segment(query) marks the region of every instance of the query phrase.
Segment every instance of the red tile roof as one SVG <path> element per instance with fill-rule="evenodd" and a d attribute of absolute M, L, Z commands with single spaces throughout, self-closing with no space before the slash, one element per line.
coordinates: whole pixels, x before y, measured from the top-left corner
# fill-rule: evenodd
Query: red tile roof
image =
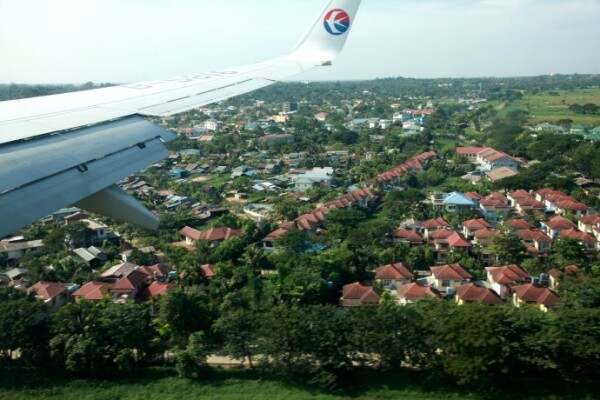
<path fill-rule="evenodd" d="M 559 303 L 560 299 L 557 293 L 547 288 L 532 284 L 527 284 L 512 288 L 518 299 L 527 303 L 535 303 L 539 305 L 543 305 L 549 307 L 553 306 Z"/>
<path fill-rule="evenodd" d="M 346 285 L 343 288 L 343 300 L 358 300 L 362 304 L 378 304 L 380 297 L 373 287 L 365 286 L 357 282 L 352 284 Z"/>
<path fill-rule="evenodd" d="M 525 282 L 531 279 L 529 275 L 525 270 L 518 266 L 513 264 L 499 267 L 489 267 L 485 269 L 491 276 L 494 282 L 504 285 L 512 285 Z"/>
<path fill-rule="evenodd" d="M 125 292 L 137 290 L 141 289 L 148 281 L 148 276 L 144 273 L 138 270 L 136 270 L 121 278 L 111 287 L 111 291 Z"/>
<path fill-rule="evenodd" d="M 481 218 L 477 219 L 473 219 L 469 220 L 463 222 L 463 226 L 467 228 L 470 231 L 475 231 L 487 228 L 491 228 L 491 226 L 485 219 Z"/>
<path fill-rule="evenodd" d="M 528 241 L 535 241 L 543 243 L 551 243 L 552 239 L 542 232 L 538 230 L 530 229 L 526 230 L 520 230 L 515 233 L 521 240 Z"/>
<path fill-rule="evenodd" d="M 235 237 L 241 237 L 243 234 L 241 230 L 222 227 L 220 228 L 213 228 L 207 231 L 202 232 L 187 226 L 180 230 L 180 234 L 185 237 L 195 241 L 203 240 L 208 241 L 221 241 L 228 240 Z"/>
<path fill-rule="evenodd" d="M 498 235 L 498 231 L 493 229 L 489 229 L 485 228 L 477 231 L 474 233 L 474 237 L 479 240 L 486 240 L 494 237 Z"/>
<path fill-rule="evenodd" d="M 575 224 L 573 223 L 569 220 L 565 218 L 560 216 L 557 216 L 552 218 L 548 221 L 546 223 L 547 226 L 554 230 L 560 231 L 575 228 Z"/>
<path fill-rule="evenodd" d="M 55 298 L 61 295 L 66 294 L 67 291 L 65 285 L 61 283 L 40 281 L 34 285 L 29 289 L 29 292 L 34 292 L 38 298 L 45 300 L 50 300 Z"/>
<path fill-rule="evenodd" d="M 168 277 L 169 272 L 169 268 L 160 264 L 156 264 L 151 266 L 142 266 L 137 270 L 144 273 L 151 279 L 159 279 Z"/>
<path fill-rule="evenodd" d="M 382 266 L 376 269 L 375 274 L 376 272 L 375 280 L 408 280 L 412 279 L 413 275 L 403 263 L 396 263 Z"/>
<path fill-rule="evenodd" d="M 398 239 L 403 239 L 408 241 L 412 243 L 422 243 L 423 239 L 420 234 L 414 231 L 405 229 L 399 229 L 394 232 L 394 237 Z"/>
<path fill-rule="evenodd" d="M 455 152 L 459 155 L 463 156 L 472 155 L 476 155 L 480 153 L 486 149 L 483 147 L 457 147 Z"/>
<path fill-rule="evenodd" d="M 173 286 L 167 283 L 159 282 L 154 281 L 147 289 L 147 297 L 153 298 L 162 296 L 166 296 L 168 293 L 173 287 Z"/>
<path fill-rule="evenodd" d="M 589 215 L 581 218 L 580 221 L 585 225 L 592 226 L 596 226 L 600 225 L 600 215 Z"/>
<path fill-rule="evenodd" d="M 429 234 L 429 238 L 432 240 L 436 241 L 447 241 L 452 236 L 457 233 L 455 231 L 448 229 L 441 229 L 433 231 Z"/>
<path fill-rule="evenodd" d="M 561 231 L 560 236 L 562 238 L 566 238 L 590 245 L 597 243 L 597 239 L 587 233 L 579 231 L 573 228 L 565 231 Z"/>
<path fill-rule="evenodd" d="M 515 230 L 527 230 L 532 228 L 528 221 L 521 219 L 513 219 L 515 220 L 510 220 L 505 222 L 506 225 Z"/>
<path fill-rule="evenodd" d="M 588 210 L 588 206 L 586 204 L 572 200 L 573 199 L 564 199 L 566 200 L 559 201 L 556 203 L 556 207 L 563 210 L 576 211 L 586 211 Z"/>
<path fill-rule="evenodd" d="M 453 264 L 449 265 L 431 267 L 430 269 L 435 279 L 442 280 L 452 280 L 456 281 L 472 279 L 472 275 L 465 270 L 460 264 Z"/>
<path fill-rule="evenodd" d="M 109 295 L 109 290 L 113 285 L 103 282 L 92 281 L 85 284 L 78 290 L 73 294 L 74 297 L 92 301 L 95 300 L 101 300 L 105 298 Z"/>
<path fill-rule="evenodd" d="M 433 229 L 447 228 L 451 225 L 441 217 L 439 218 L 432 219 L 425 221 L 421 224 L 424 229 L 432 230 Z"/>
<path fill-rule="evenodd" d="M 415 283 L 409 283 L 398 288 L 397 292 L 399 298 L 403 298 L 410 301 L 416 301 L 421 300 L 425 298 L 439 298 L 441 297 L 439 292 L 433 288 Z"/>
<path fill-rule="evenodd" d="M 214 265 L 210 264 L 206 264 L 201 266 L 202 271 L 206 279 L 210 280 L 214 278 L 216 275 L 214 267 Z"/>
<path fill-rule="evenodd" d="M 471 247 L 471 244 L 466 240 L 459 234 L 459 233 L 455 232 L 449 237 L 448 238 L 448 243 L 450 247 L 463 248 Z"/>
<path fill-rule="evenodd" d="M 490 305 L 498 305 L 503 303 L 502 299 L 492 290 L 478 286 L 473 283 L 468 283 L 457 288 L 456 294 L 459 299 L 469 303 L 472 302 L 476 302 L 485 304 Z"/>

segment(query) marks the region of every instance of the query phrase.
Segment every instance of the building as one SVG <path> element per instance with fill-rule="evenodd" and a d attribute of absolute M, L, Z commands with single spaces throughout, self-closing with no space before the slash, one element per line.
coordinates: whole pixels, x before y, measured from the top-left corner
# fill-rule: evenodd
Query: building
<path fill-rule="evenodd" d="M 538 307 L 542 312 L 547 312 L 552 308 L 558 305 L 560 298 L 558 294 L 551 289 L 534 284 L 533 283 L 524 285 L 513 287 L 513 305 L 516 307 L 521 307 L 527 305 L 532 305 Z"/>
<path fill-rule="evenodd" d="M 417 246 L 423 244 L 424 240 L 418 232 L 412 230 L 404 229 L 399 229 L 394 232 L 393 236 L 396 243 L 403 243 L 408 244 L 412 246 Z"/>
<path fill-rule="evenodd" d="M 463 222 L 463 228 L 462 232 L 464 236 L 468 239 L 473 240 L 475 232 L 485 229 L 490 229 L 491 225 L 483 218 L 478 219 L 474 219 L 468 220 Z"/>
<path fill-rule="evenodd" d="M 439 291 L 450 295 L 458 287 L 469 283 L 473 277 L 459 264 L 451 264 L 442 266 L 432 267 L 430 268 L 432 275 L 433 287 Z"/>
<path fill-rule="evenodd" d="M 95 281 L 91 281 L 86 283 L 79 289 L 73 293 L 73 297 L 78 301 L 98 301 L 110 298 L 109 290 L 112 286 L 112 284 L 105 282 Z"/>
<path fill-rule="evenodd" d="M 334 169 L 330 167 L 326 167 L 324 168 L 314 168 L 299 175 L 294 178 L 295 191 L 300 192 L 305 192 L 310 190 L 318 186 L 331 187 L 333 181 Z"/>
<path fill-rule="evenodd" d="M 406 305 L 411 304 L 418 301 L 428 299 L 441 299 L 441 295 L 439 291 L 429 286 L 416 283 L 409 283 L 402 286 L 397 289 L 397 298 L 398 304 L 402 305 Z"/>
<path fill-rule="evenodd" d="M 343 294 L 339 304 L 343 307 L 369 306 L 378 305 L 380 300 L 380 296 L 373 287 L 365 286 L 357 282 L 343 286 Z"/>
<path fill-rule="evenodd" d="M 375 270 L 375 281 L 380 284 L 386 287 L 390 287 L 395 289 L 409 282 L 413 279 L 413 275 L 407 267 L 402 263 L 395 263 L 386 265 L 380 267 Z"/>
<path fill-rule="evenodd" d="M 24 241 L 0 241 L 0 254 L 5 254 L 8 260 L 12 260 L 15 261 L 21 259 L 26 253 L 31 252 L 44 247 L 43 241 L 39 240 L 29 241 L 22 240 Z"/>
<path fill-rule="evenodd" d="M 541 226 L 544 231 L 551 239 L 555 240 L 560 236 L 562 231 L 572 230 L 576 228 L 575 224 L 569 220 L 565 218 L 560 216 L 556 216 L 545 222 L 541 222 Z"/>
<path fill-rule="evenodd" d="M 499 295 L 494 291 L 490 289 L 476 285 L 475 283 L 468 283 L 457 288 L 456 293 L 455 300 L 458 305 L 463 305 L 469 303 L 478 303 L 488 305 L 501 305 L 503 302 Z"/>
<path fill-rule="evenodd" d="M 486 268 L 487 278 L 487 282 L 490 288 L 496 292 L 500 297 L 505 298 L 512 294 L 512 289 L 513 287 L 531 282 L 531 276 L 523 269 L 516 265 L 505 265 L 507 266 L 491 267 Z"/>
<path fill-rule="evenodd" d="M 184 238 L 187 245 L 194 246 L 199 241 L 205 241 L 210 242 L 212 246 L 218 246 L 222 242 L 237 237 L 242 237 L 243 233 L 242 230 L 222 227 L 223 228 L 213 228 L 206 231 L 200 231 L 189 227 L 185 227 L 179 231 Z"/>
<path fill-rule="evenodd" d="M 500 167 L 487 171 L 486 175 L 489 180 L 494 183 L 504 179 L 512 177 L 518 175 L 518 170 L 507 167 Z"/>
<path fill-rule="evenodd" d="M 51 282 L 45 282 L 41 281 L 29 288 L 28 292 L 34 294 L 36 298 L 44 302 L 48 306 L 51 311 L 55 311 L 69 302 L 69 293 L 65 285 L 61 283 Z"/>
<path fill-rule="evenodd" d="M 475 204 L 470 198 L 463 194 L 458 192 L 454 192 L 449 194 L 444 198 L 443 203 L 444 208 L 449 212 L 455 212 L 463 210 L 469 210 L 474 208 Z"/>

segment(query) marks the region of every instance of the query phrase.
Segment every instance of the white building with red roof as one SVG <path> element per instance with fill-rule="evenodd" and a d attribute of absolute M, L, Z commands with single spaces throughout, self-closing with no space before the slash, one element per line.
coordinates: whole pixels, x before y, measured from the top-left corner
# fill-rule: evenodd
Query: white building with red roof
<path fill-rule="evenodd" d="M 199 241 L 205 241 L 210 242 L 212 246 L 217 246 L 222 242 L 234 238 L 243 236 L 242 230 L 223 227 L 210 229 L 206 231 L 200 231 L 186 226 L 178 232 L 183 236 L 188 246 L 193 246 Z"/>
<path fill-rule="evenodd" d="M 392 264 L 381 266 L 375 270 L 375 281 L 387 287 L 391 287 L 396 288 L 409 282 L 413 279 L 413 275 L 411 271 L 402 263 L 396 263 Z"/>
<path fill-rule="evenodd" d="M 488 305 L 498 305 L 503 304 L 503 301 L 497 293 L 490 289 L 476 285 L 475 283 L 467 283 L 467 284 L 460 286 L 456 289 L 456 293 L 455 300 L 458 305 L 462 305 L 470 303 L 476 303 Z"/>
<path fill-rule="evenodd" d="M 408 244 L 412 246 L 419 245 L 423 244 L 424 240 L 422 236 L 419 233 L 412 230 L 404 229 L 398 229 L 393 233 L 395 243 L 404 243 Z"/>
<path fill-rule="evenodd" d="M 49 307 L 51 311 L 54 311 L 68 303 L 70 298 L 69 293 L 65 285 L 61 283 L 40 281 L 31 287 L 28 292 L 34 294 L 36 298 L 44 302 Z"/>
<path fill-rule="evenodd" d="M 530 283 L 525 285 L 517 286 L 513 288 L 513 305 L 516 307 L 522 307 L 528 305 L 532 305 L 538 307 L 542 312 L 547 312 L 552 308 L 557 306 L 560 301 L 559 295 L 551 289 Z"/>
<path fill-rule="evenodd" d="M 373 287 L 363 285 L 357 282 L 343 286 L 343 294 L 339 304 L 343 307 L 350 307 L 369 306 L 378 305 L 380 300 L 380 296 Z"/>
<path fill-rule="evenodd" d="M 468 283 L 472 280 L 473 276 L 468 272 L 459 264 L 452 264 L 432 267 L 430 268 L 432 275 L 430 278 L 432 281 L 432 286 L 441 292 L 447 293 L 449 289 L 454 289 Z"/>
<path fill-rule="evenodd" d="M 441 299 L 441 295 L 439 291 L 429 286 L 416 283 L 410 283 L 400 286 L 397 290 L 397 300 L 398 304 L 402 305 L 406 305 L 411 304 L 418 301 L 428 299 Z"/>
<path fill-rule="evenodd" d="M 512 294 L 512 287 L 523 284 L 529 283 L 531 279 L 530 275 L 521 267 L 515 264 L 503 266 L 486 268 L 487 276 L 487 282 L 490 288 L 503 298 L 504 298 Z"/>

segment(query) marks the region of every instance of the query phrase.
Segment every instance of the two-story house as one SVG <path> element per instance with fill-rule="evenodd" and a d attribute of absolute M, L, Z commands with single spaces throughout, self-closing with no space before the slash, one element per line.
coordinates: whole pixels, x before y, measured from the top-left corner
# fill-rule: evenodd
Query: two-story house
<path fill-rule="evenodd" d="M 380 284 L 386 287 L 390 287 L 395 289 L 402 285 L 409 283 L 413 279 L 413 275 L 407 267 L 402 263 L 396 263 L 385 265 L 380 267 L 375 270 L 375 281 Z"/>
<path fill-rule="evenodd" d="M 491 289 L 495 291 L 500 297 L 505 298 L 512 295 L 512 287 L 528 283 L 532 280 L 530 276 L 522 267 L 512 264 L 514 265 L 509 265 L 497 267 L 490 267 L 486 268 L 487 276 L 487 283 Z"/>
<path fill-rule="evenodd" d="M 459 264 L 449 264 L 451 265 L 438 266 L 429 268 L 432 274 L 430 279 L 434 288 L 443 293 L 448 294 L 449 291 L 453 291 L 458 287 L 468 283 L 473 279 L 472 275 L 468 272 Z"/>

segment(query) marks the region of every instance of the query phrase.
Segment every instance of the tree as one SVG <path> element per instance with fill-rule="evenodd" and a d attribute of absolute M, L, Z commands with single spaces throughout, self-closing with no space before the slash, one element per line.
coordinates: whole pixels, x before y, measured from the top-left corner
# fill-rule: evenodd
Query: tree
<path fill-rule="evenodd" d="M 14 289 L 0 287 L 0 359 L 13 360 L 12 356 L 15 351 L 19 351 L 21 360 L 30 364 L 43 360 L 47 353 L 48 326 L 49 316 L 48 311 L 43 303 Z"/>
<path fill-rule="evenodd" d="M 525 257 L 526 249 L 525 245 L 521 241 L 514 233 L 507 231 L 493 237 L 489 245 L 489 251 L 496 256 L 497 262 L 503 264 L 520 264 Z"/>
<path fill-rule="evenodd" d="M 71 373 L 97 376 L 111 372 L 131 373 L 144 358 L 152 352 L 151 344 L 155 336 L 148 306 L 130 303 L 122 304 L 117 304 L 110 301 L 95 302 L 84 302 L 67 305 L 61 309 L 52 317 L 50 348 L 53 359 L 63 368 Z"/>
<path fill-rule="evenodd" d="M 194 378 L 199 378 L 203 369 L 206 367 L 207 359 L 210 354 L 211 347 L 208 343 L 204 332 L 197 332 L 190 335 L 189 339 L 185 348 L 176 350 L 174 354 L 176 371 L 180 377 L 189 379 Z"/>
<path fill-rule="evenodd" d="M 198 289 L 194 289 L 182 290 L 180 289 L 169 292 L 169 294 L 161 299 L 159 305 L 159 316 L 158 321 L 161 326 L 162 335 L 167 342 L 172 347 L 183 347 L 187 344 L 189 336 L 194 332 L 203 331 L 209 331 L 214 319 L 213 313 L 209 305 L 208 297 L 203 292 Z"/>
<path fill-rule="evenodd" d="M 231 310 L 223 314 L 215 323 L 213 327 L 216 332 L 222 337 L 223 343 L 223 351 L 229 356 L 235 359 L 247 359 L 250 368 L 254 367 L 253 359 L 258 339 L 258 328 L 260 324 L 260 320 L 254 311 L 239 309 L 237 310 Z"/>
<path fill-rule="evenodd" d="M 586 258 L 583 246 L 575 240 L 567 238 L 559 238 L 553 245 L 551 252 L 550 258 L 553 263 L 561 267 L 565 267 L 571 265 L 584 266 L 587 262 L 587 258 Z"/>

